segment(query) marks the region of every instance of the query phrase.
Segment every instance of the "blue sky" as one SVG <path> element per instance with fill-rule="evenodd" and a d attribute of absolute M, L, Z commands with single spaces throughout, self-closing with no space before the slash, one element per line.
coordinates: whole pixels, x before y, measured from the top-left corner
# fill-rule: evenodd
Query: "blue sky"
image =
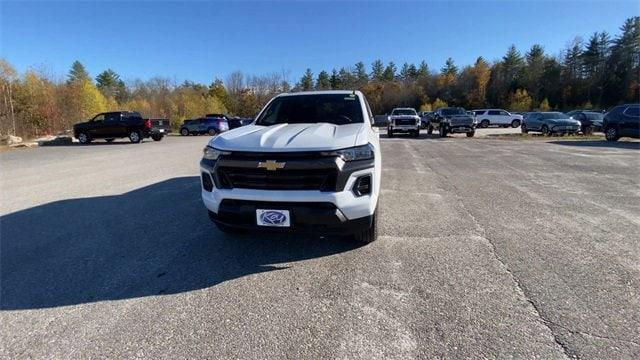
<path fill-rule="evenodd" d="M 365 3 L 301 2 L 220 3 L 194 2 L 173 3 L 169 2 L 0 2 L 1 54 L 21 72 L 31 67 L 46 69 L 50 73 L 63 76 L 75 59 L 80 60 L 93 76 L 107 68 L 113 68 L 123 79 L 148 78 L 157 75 L 174 78 L 179 82 L 185 79 L 208 83 L 215 77 L 224 78 L 235 69 L 255 75 L 288 69 L 292 83 L 309 67 L 317 74 L 322 69 L 330 70 L 362 61 L 369 66 L 376 58 L 397 63 L 427 61 L 431 69 L 439 69 L 450 55 L 459 66 L 472 63 L 479 54 L 490 60 L 500 58 L 512 43 L 523 52 L 536 42 L 542 44 L 548 53 L 557 54 L 576 36 L 586 38 L 595 31 L 607 31 L 616 35 L 625 18 L 640 14 L 638 3 L 633 1 L 577 2 L 466 1 L 458 2 Z"/>

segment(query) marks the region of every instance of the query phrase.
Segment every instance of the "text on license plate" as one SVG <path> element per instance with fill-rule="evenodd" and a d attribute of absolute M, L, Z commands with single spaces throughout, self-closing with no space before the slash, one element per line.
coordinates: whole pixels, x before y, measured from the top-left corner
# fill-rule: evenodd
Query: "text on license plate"
<path fill-rule="evenodd" d="M 285 227 L 290 227 L 290 215 L 288 210 L 262 209 L 256 209 L 257 226 Z"/>

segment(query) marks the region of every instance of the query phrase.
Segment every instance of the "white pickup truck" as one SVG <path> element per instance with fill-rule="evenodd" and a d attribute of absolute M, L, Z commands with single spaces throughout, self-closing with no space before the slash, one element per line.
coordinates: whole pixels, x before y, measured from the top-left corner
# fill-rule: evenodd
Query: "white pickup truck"
<path fill-rule="evenodd" d="M 254 123 L 221 134 L 213 138 L 204 149 L 204 154 L 200 164 L 201 173 L 202 199 L 212 221 L 224 232 L 232 232 L 240 229 L 303 232 L 315 234 L 354 235 L 358 241 L 373 242 L 377 236 L 377 209 L 380 190 L 381 160 L 379 134 L 372 126 L 373 116 L 364 95 L 358 91 L 319 91 L 281 94 L 272 99 L 259 114 Z"/>
<path fill-rule="evenodd" d="M 393 137 L 397 133 L 407 133 L 412 135 L 415 137 L 419 137 L 419 133 L 421 126 L 421 120 L 414 108 L 394 108 L 389 117 L 389 123 L 387 127 L 387 131 L 388 137 Z"/>
<path fill-rule="evenodd" d="M 510 127 L 516 128 L 521 125 L 523 120 L 523 116 L 518 114 L 513 114 L 501 109 L 478 109 L 473 111 L 477 122 L 479 127 L 486 128 L 492 125 L 496 125 L 504 127 Z"/>

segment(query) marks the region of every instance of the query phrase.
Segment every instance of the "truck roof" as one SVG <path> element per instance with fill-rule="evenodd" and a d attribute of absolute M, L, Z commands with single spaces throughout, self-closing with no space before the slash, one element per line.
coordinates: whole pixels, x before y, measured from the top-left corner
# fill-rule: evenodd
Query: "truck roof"
<path fill-rule="evenodd" d="M 321 90 L 317 91 L 306 91 L 286 93 L 279 94 L 278 96 L 289 96 L 310 95 L 333 94 L 345 94 L 343 95 L 351 94 L 362 95 L 361 91 L 355 90 Z"/>

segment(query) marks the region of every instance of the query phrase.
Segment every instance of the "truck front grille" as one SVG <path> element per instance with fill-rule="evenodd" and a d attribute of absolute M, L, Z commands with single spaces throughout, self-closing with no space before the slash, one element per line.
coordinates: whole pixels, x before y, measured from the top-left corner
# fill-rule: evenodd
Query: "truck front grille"
<path fill-rule="evenodd" d="M 395 119 L 394 122 L 396 126 L 415 125 L 416 125 L 416 120 L 412 119 Z"/>
<path fill-rule="evenodd" d="M 217 168 L 217 176 L 220 188 L 227 189 L 239 188 L 269 190 L 307 190 L 336 191 L 337 171 L 334 169 L 280 169 L 275 171 L 271 171 L 264 169 L 236 167 L 225 167 Z"/>

